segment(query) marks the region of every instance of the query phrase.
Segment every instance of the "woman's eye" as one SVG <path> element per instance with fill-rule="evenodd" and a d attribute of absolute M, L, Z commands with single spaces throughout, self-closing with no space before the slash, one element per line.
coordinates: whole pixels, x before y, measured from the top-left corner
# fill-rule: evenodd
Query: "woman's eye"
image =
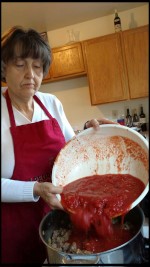
<path fill-rule="evenodd" d="M 35 65 L 35 68 L 41 68 L 41 66 L 37 65 Z"/>
<path fill-rule="evenodd" d="M 25 63 L 22 61 L 16 61 L 15 64 L 17 67 L 23 67 Z"/>
<path fill-rule="evenodd" d="M 16 64 L 17 69 L 18 68 L 21 68 L 25 66 L 22 64 Z"/>

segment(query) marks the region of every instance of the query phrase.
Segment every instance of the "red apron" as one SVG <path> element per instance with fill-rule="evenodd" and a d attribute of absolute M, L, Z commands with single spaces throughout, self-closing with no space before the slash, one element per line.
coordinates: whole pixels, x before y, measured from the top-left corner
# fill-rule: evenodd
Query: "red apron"
<path fill-rule="evenodd" d="M 33 96 L 35 100 L 50 119 L 37 122 L 25 125 L 16 126 L 14 116 L 10 99 L 7 90 L 6 95 L 6 99 L 10 120 L 10 129 L 14 145 L 15 165 L 13 175 L 10 179 L 22 181 L 32 181 L 36 180 L 39 182 L 51 181 L 51 172 L 54 161 L 58 153 L 65 143 L 65 140 L 57 121 L 53 118 L 37 96 Z M 39 225 L 42 219 L 49 210 L 50 212 L 50 207 L 40 198 L 38 202 L 2 203 L 2 263 L 43 263 L 46 257 L 46 250 L 39 236 Z"/>

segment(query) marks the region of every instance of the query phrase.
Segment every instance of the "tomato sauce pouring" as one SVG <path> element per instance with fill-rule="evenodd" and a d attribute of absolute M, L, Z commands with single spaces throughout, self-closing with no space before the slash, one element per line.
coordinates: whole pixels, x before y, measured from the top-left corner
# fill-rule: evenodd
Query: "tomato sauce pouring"
<path fill-rule="evenodd" d="M 129 240 L 132 234 L 122 227 L 123 223 L 119 223 L 113 224 L 113 218 L 126 214 L 130 208 L 130 206 L 144 190 L 145 186 L 143 182 L 134 176 L 127 174 L 105 174 L 103 175 L 94 175 L 87 177 L 81 178 L 64 186 L 63 192 L 61 196 L 61 202 L 65 210 L 70 213 L 70 218 L 74 227 L 74 229 L 70 238 L 77 242 L 79 246 L 85 249 L 95 252 L 103 251 L 106 249 L 110 249 L 123 243 Z"/>

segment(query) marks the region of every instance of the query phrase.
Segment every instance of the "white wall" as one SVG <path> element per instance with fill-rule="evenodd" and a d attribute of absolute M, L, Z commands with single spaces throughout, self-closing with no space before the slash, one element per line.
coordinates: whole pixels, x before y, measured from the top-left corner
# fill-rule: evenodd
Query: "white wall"
<path fill-rule="evenodd" d="M 116 118 L 112 116 L 112 110 L 117 110 L 119 115 L 125 114 L 127 108 L 129 107 L 131 111 L 136 107 L 138 112 L 141 104 L 143 105 L 145 113 L 148 121 L 148 98 L 143 98 L 135 100 L 122 101 L 113 103 L 93 106 L 91 106 L 89 90 L 88 84 L 87 77 L 79 77 L 81 78 L 72 79 L 45 84 L 41 85 L 41 91 L 51 93 L 57 96 L 63 104 L 65 112 L 71 124 L 74 128 L 82 129 L 84 123 L 91 118 L 98 118 L 102 115 L 108 118 L 115 120 Z M 48 37 L 51 47 L 55 47 L 59 46 L 64 45 L 69 41 L 67 30 L 74 30 L 74 32 L 79 31 L 79 37 L 80 41 L 92 38 L 109 34 L 114 32 L 114 28 L 113 23 L 114 15 L 110 15 L 104 17 L 69 26 L 67 27 L 48 32 Z M 149 19 L 148 4 L 144 4 L 143 6 L 119 13 L 121 20 L 123 30 L 149 24 Z"/>

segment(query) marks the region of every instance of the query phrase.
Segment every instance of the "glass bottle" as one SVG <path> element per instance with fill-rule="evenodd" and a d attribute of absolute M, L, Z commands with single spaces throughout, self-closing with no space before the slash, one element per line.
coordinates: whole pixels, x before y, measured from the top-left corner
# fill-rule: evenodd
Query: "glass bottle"
<path fill-rule="evenodd" d="M 133 126 L 136 127 L 138 126 L 139 118 L 137 114 L 137 111 L 138 110 L 134 109 L 133 120 Z"/>
<path fill-rule="evenodd" d="M 121 20 L 119 16 L 118 17 L 118 13 L 116 9 L 115 8 L 115 13 L 114 24 L 115 32 L 118 32 L 122 30 L 121 27 Z"/>
<path fill-rule="evenodd" d="M 132 115 L 131 117 L 129 109 L 127 109 L 126 122 L 126 126 L 131 127 L 132 125 Z"/>
<path fill-rule="evenodd" d="M 141 130 L 144 131 L 148 130 L 147 129 L 146 122 L 146 116 L 143 110 L 143 106 L 141 106 L 140 111 L 139 118 L 139 122 L 141 126 Z"/>

